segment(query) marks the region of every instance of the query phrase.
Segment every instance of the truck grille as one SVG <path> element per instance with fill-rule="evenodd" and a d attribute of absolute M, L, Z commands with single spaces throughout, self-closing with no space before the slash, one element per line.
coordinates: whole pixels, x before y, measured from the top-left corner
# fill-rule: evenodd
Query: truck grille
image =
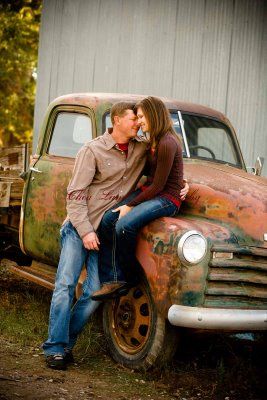
<path fill-rule="evenodd" d="M 207 307 L 226 308 L 267 309 L 267 249 L 246 247 L 238 248 L 230 246 L 224 247 L 212 247 L 212 257 L 210 262 L 206 285 L 204 304 Z M 219 258 L 214 257 L 219 253 Z"/>

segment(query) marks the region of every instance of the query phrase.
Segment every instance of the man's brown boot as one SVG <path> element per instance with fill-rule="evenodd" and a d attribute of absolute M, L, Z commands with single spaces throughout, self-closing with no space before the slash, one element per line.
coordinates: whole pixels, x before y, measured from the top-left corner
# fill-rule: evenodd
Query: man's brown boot
<path fill-rule="evenodd" d="M 129 290 L 126 283 L 107 283 L 109 284 L 104 284 L 100 290 L 94 292 L 91 297 L 92 300 L 100 301 L 114 298 L 127 294 Z"/>

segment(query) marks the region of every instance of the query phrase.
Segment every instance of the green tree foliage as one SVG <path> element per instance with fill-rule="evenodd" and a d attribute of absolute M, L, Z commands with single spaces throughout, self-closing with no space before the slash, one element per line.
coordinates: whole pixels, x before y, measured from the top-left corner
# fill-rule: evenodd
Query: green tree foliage
<path fill-rule="evenodd" d="M 39 29 L 42 0 L 10 0 L 8 1 L 0 1 L 0 146 L 8 146 L 20 143 L 25 143 L 30 141 L 32 137 L 33 116 L 34 102 L 36 83 L 34 77 L 34 72 L 36 72 L 38 48 Z"/>

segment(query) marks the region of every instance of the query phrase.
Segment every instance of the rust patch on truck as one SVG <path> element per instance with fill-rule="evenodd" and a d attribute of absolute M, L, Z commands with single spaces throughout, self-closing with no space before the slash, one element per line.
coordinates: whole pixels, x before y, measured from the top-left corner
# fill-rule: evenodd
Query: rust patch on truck
<path fill-rule="evenodd" d="M 189 179 L 190 183 L 190 191 L 184 204 L 181 210 L 183 213 L 191 215 L 195 218 L 202 217 L 228 226 L 233 229 L 237 228 L 240 233 L 237 239 L 241 242 L 267 247 L 267 242 L 263 240 L 263 236 L 267 229 L 267 191 L 266 180 L 262 178 L 250 176 L 245 172 L 234 168 L 230 169 L 229 166 L 219 165 L 214 164 L 211 169 L 211 162 L 200 162 L 185 162 L 186 175 Z M 254 222 L 257 217 L 257 223 Z"/>
<path fill-rule="evenodd" d="M 138 239 L 137 250 L 137 257 L 144 270 L 149 282 L 151 290 L 156 306 L 161 314 L 166 316 L 169 308 L 171 304 L 179 304 L 195 306 L 203 304 L 206 281 L 208 270 L 207 265 L 210 257 L 210 253 L 198 264 L 190 266 L 183 265 L 179 259 L 177 251 L 178 243 L 182 235 L 189 230 L 196 229 L 206 237 L 209 243 L 216 241 L 229 243 L 231 240 L 231 233 L 227 228 L 218 226 L 207 221 L 194 221 L 178 215 L 176 218 L 162 218 L 154 221 L 144 228 L 140 234 Z"/>
<path fill-rule="evenodd" d="M 241 245 L 244 240 L 244 233 L 237 227 L 232 226 L 230 230 L 228 225 L 219 225 L 217 221 L 210 221 L 202 218 L 194 219 L 194 217 L 179 214 L 175 218 L 162 218 L 152 222 L 142 230 L 139 235 L 137 247 L 137 257 L 144 270 L 149 282 L 152 294 L 157 308 L 162 315 L 166 316 L 169 308 L 171 304 L 178 304 L 190 306 L 201 306 L 205 301 L 206 287 L 211 277 L 214 279 L 218 276 L 210 273 L 210 265 L 217 264 L 212 259 L 213 249 L 215 249 L 217 244 L 219 251 L 222 247 L 224 252 L 231 251 L 248 254 L 249 250 L 247 250 Z M 191 230 L 196 230 L 203 234 L 206 238 L 208 242 L 208 251 L 205 257 L 200 263 L 188 266 L 182 264 L 177 252 L 178 243 L 183 234 Z M 221 297 L 216 299 L 216 307 L 224 307 L 224 297 L 229 295 L 229 286 L 225 285 L 225 294 L 222 290 Z M 235 269 L 235 278 L 241 283 L 245 279 L 246 272 L 241 270 Z M 259 273 L 255 271 L 247 277 L 252 282 L 255 277 L 258 283 L 260 278 L 255 276 Z M 248 268 L 252 262 L 241 261 L 242 268 Z M 227 261 L 223 260 L 220 265 L 224 265 L 227 270 Z M 223 278 L 227 272 L 222 273 L 220 278 Z M 228 274 L 233 279 L 231 269 Z M 236 267 L 240 267 L 240 263 L 236 262 Z M 245 303 L 249 305 L 249 300 Z"/>

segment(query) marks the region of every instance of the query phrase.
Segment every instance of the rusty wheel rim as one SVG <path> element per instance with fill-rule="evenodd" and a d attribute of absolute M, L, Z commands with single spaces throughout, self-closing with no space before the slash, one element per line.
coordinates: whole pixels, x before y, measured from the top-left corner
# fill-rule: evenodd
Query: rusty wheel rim
<path fill-rule="evenodd" d="M 113 301 L 112 308 L 112 320 L 113 334 L 115 341 L 120 349 L 129 354 L 134 354 L 138 353 L 143 349 L 147 342 L 151 328 L 152 308 L 150 299 L 144 285 L 139 286 L 131 289 L 128 294 Z"/>

